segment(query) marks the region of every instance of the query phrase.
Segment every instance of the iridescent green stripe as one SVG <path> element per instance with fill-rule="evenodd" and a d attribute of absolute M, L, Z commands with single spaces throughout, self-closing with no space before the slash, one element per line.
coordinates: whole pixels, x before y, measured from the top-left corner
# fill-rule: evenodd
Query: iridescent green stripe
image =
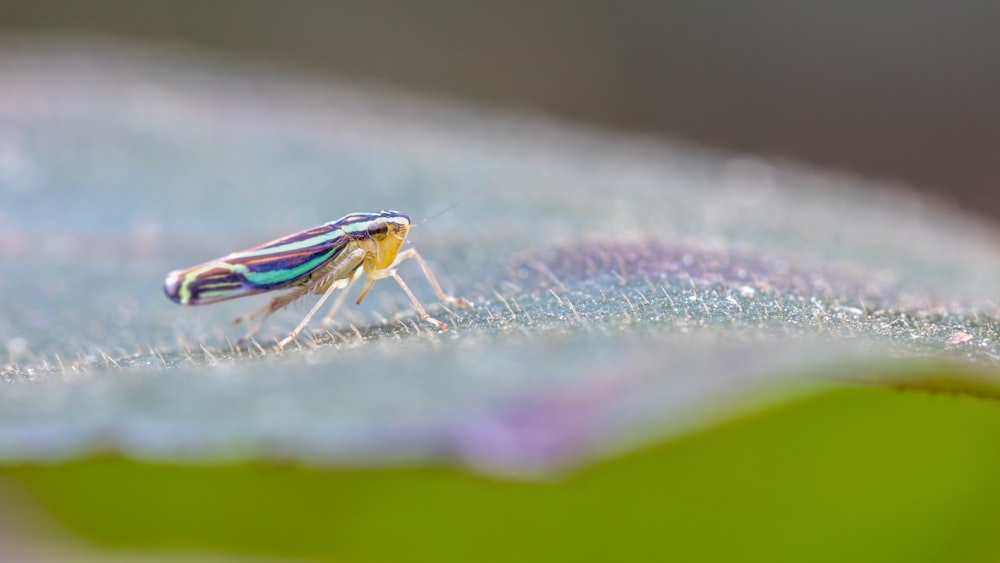
<path fill-rule="evenodd" d="M 253 285 L 268 286 L 279 284 L 289 283 L 311 272 L 329 260 L 344 247 L 337 247 L 331 251 L 320 255 L 294 268 L 281 269 L 259 272 L 248 271 L 243 274 L 246 280 Z"/>

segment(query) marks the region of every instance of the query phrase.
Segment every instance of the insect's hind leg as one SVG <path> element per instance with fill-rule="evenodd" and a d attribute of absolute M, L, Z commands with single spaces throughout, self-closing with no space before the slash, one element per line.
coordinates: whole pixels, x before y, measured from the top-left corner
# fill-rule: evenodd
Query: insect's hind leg
<path fill-rule="evenodd" d="M 335 290 L 345 288 L 344 295 L 347 289 L 356 277 L 357 272 L 353 272 L 364 257 L 366 251 L 362 248 L 357 248 L 349 253 L 331 270 L 325 273 L 323 277 L 317 282 L 305 287 L 303 291 L 314 291 L 323 293 L 321 297 L 299 324 L 288 336 L 278 343 L 277 348 L 279 350 L 296 338 L 323 304 Z M 337 307 L 342 300 L 342 296 L 335 305 Z"/>
<path fill-rule="evenodd" d="M 260 330 L 267 319 L 274 313 L 289 305 L 304 295 L 310 288 L 308 285 L 295 289 L 286 294 L 273 299 L 270 303 L 248 315 L 236 319 L 232 322 L 235 325 L 251 321 L 257 317 L 262 316 L 252 329 L 237 341 L 237 346 L 246 342 L 256 334 Z"/>
<path fill-rule="evenodd" d="M 321 297 L 293 331 L 276 345 L 279 350 L 296 338 L 333 292 L 339 289 L 344 290 L 337 300 L 328 316 L 332 316 L 343 301 L 349 287 L 357 277 L 356 273 L 349 279 L 337 279 L 329 283 L 313 285 L 307 289 L 313 290 L 317 288 L 325 289 Z"/>
<path fill-rule="evenodd" d="M 358 303 L 377 280 L 388 277 L 392 277 L 404 291 L 411 301 L 422 319 L 443 331 L 449 331 L 448 325 L 429 315 L 416 297 L 394 269 L 392 268 L 385 268 L 387 269 L 368 271 L 366 273 L 368 279 L 360 297 L 359 296 Z"/>

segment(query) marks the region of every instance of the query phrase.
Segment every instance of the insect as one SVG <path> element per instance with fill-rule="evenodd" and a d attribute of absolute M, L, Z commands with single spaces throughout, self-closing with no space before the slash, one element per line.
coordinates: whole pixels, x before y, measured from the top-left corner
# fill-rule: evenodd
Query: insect
<path fill-rule="evenodd" d="M 410 258 L 415 259 L 438 297 L 443 303 L 463 307 L 470 305 L 463 300 L 445 294 L 422 257 L 413 248 L 399 252 L 411 227 L 408 215 L 394 211 L 382 211 L 378 213 L 358 213 L 239 252 L 186 269 L 169 272 L 164 282 L 164 291 L 168 298 L 181 305 L 203 305 L 272 291 L 289 290 L 265 306 L 249 315 L 234 320 L 234 324 L 250 321 L 259 316 L 261 321 L 239 342 L 245 341 L 258 331 L 269 316 L 308 294 L 322 295 L 319 300 L 291 333 L 278 344 L 278 350 L 296 338 L 332 293 L 338 289 L 344 289 L 322 322 L 327 323 L 343 303 L 348 288 L 364 273 L 367 279 L 357 301 L 359 305 L 376 281 L 388 277 L 393 278 L 408 296 L 423 320 L 444 331 L 449 330 L 446 324 L 430 316 L 395 270 L 396 265 Z"/>

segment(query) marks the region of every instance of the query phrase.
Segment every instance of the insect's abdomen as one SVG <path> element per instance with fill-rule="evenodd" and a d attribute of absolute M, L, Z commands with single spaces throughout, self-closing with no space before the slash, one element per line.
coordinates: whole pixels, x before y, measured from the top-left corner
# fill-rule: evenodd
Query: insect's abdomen
<path fill-rule="evenodd" d="M 164 282 L 164 291 L 168 298 L 181 305 L 192 305 L 205 304 L 266 291 L 266 288 L 256 288 L 246 280 L 245 275 L 230 268 L 228 264 L 222 265 L 216 264 L 193 268 L 189 270 L 176 271 L 168 274 Z"/>

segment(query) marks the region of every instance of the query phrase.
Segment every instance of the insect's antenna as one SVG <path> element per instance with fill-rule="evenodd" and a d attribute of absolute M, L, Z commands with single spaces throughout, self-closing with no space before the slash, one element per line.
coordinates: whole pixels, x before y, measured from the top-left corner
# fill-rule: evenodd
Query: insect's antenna
<path fill-rule="evenodd" d="M 441 215 L 457 206 L 462 203 L 473 197 L 478 194 L 470 194 L 463 197 L 439 211 L 425 218 L 419 223 L 411 225 L 411 228 L 426 223 L 431 220 Z"/>

